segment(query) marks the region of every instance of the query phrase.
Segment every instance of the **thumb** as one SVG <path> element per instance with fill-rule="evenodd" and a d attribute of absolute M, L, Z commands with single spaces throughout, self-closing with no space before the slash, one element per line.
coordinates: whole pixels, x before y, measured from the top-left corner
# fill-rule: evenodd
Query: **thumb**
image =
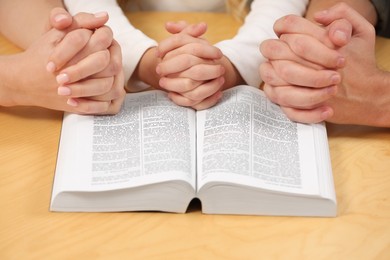
<path fill-rule="evenodd" d="M 73 16 L 68 13 L 65 9 L 61 8 L 53 8 L 50 14 L 49 21 L 47 26 L 47 30 L 54 28 L 58 30 L 64 30 L 71 31 L 71 30 L 83 28 L 92 30 L 101 27 L 108 21 L 109 17 L 107 12 L 100 12 L 95 14 L 85 13 L 79 13 Z"/>
<path fill-rule="evenodd" d="M 167 22 L 165 26 L 168 32 L 173 34 L 180 33 L 185 33 L 193 37 L 199 37 L 203 35 L 207 30 L 207 24 L 203 22 L 197 24 L 193 24 L 189 25 L 185 22 L 183 21 L 179 21 L 181 22 Z"/>
<path fill-rule="evenodd" d="M 351 40 L 353 29 L 351 23 L 349 22 L 345 19 L 340 19 L 333 21 L 328 27 L 328 35 L 331 41 L 337 46 L 341 47 L 346 45 Z"/>
<path fill-rule="evenodd" d="M 66 10 L 62 8 L 57 7 L 52 9 L 50 13 L 49 20 L 46 26 L 46 29 L 49 30 L 52 28 L 59 29 L 57 30 L 62 30 L 68 28 L 72 23 L 72 17 Z"/>

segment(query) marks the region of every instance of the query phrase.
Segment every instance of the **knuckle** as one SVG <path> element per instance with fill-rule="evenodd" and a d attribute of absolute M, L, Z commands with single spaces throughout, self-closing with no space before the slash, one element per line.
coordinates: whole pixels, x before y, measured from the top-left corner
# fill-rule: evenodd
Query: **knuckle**
<path fill-rule="evenodd" d="M 268 99 L 272 101 L 274 103 L 278 105 L 282 106 L 286 105 L 285 98 L 286 100 L 286 96 L 282 93 L 276 93 L 276 92 L 273 88 L 273 87 L 267 84 L 265 84 L 264 87 L 264 91 Z"/>
<path fill-rule="evenodd" d="M 200 67 L 202 66 L 194 66 L 191 68 L 191 72 L 192 78 L 197 79 L 201 79 L 201 78 L 204 74 L 204 72 L 202 68 Z"/>
<path fill-rule="evenodd" d="M 303 56 L 308 51 L 307 42 L 305 38 L 303 37 L 294 37 L 292 41 L 291 46 L 295 54 L 296 54 L 299 56 Z"/>
<path fill-rule="evenodd" d="M 173 35 L 171 39 L 173 44 L 176 45 L 181 45 L 183 39 L 183 35 L 181 34 L 176 34 L 174 35 Z"/>
<path fill-rule="evenodd" d="M 119 99 L 125 96 L 126 93 L 124 88 L 121 86 L 117 87 L 115 87 L 111 89 L 111 95 L 113 99 Z"/>
<path fill-rule="evenodd" d="M 98 51 L 98 55 L 96 55 L 95 64 L 96 67 L 101 68 L 105 68 L 109 65 L 110 61 L 110 55 L 108 50 Z"/>
<path fill-rule="evenodd" d="M 94 36 L 97 47 L 98 46 L 101 48 L 107 48 L 111 45 L 113 38 L 112 30 L 107 27 L 103 27 L 98 29 L 95 31 Z"/>
<path fill-rule="evenodd" d="M 375 27 L 371 24 L 368 24 L 367 28 L 367 32 L 372 36 L 375 36 L 376 35 L 376 31 Z"/>
<path fill-rule="evenodd" d="M 192 59 L 191 60 L 191 55 L 185 54 L 180 56 L 182 57 L 181 62 L 183 64 L 181 64 L 183 68 L 188 68 L 194 65 L 194 63 Z"/>
<path fill-rule="evenodd" d="M 122 60 L 120 59 L 115 58 L 111 60 L 111 70 L 114 75 L 116 75 L 120 73 L 122 69 Z"/>
<path fill-rule="evenodd" d="M 261 79 L 266 83 L 270 84 L 272 83 L 274 78 L 273 75 L 271 68 L 269 63 L 268 63 L 265 62 L 260 65 L 259 70 Z"/>
<path fill-rule="evenodd" d="M 72 31 L 72 32 L 68 34 L 69 40 L 73 45 L 78 45 L 76 46 L 82 45 L 86 43 L 86 38 L 89 37 L 89 34 L 86 33 L 87 30 L 83 29 L 77 29 L 79 30 Z"/>
<path fill-rule="evenodd" d="M 189 97 L 189 101 L 190 100 L 195 103 L 195 102 L 200 101 L 203 99 L 200 92 L 198 91 L 194 91 L 190 93 L 187 96 L 188 99 Z M 191 105 L 192 107 L 192 104 Z"/>
<path fill-rule="evenodd" d="M 296 122 L 302 122 L 302 121 L 298 115 L 299 114 L 294 113 L 294 110 L 288 108 L 282 107 L 282 110 L 285 114 L 289 120 Z"/>
<path fill-rule="evenodd" d="M 188 78 L 184 78 L 186 79 L 183 79 L 182 84 L 183 92 L 186 92 L 191 90 L 195 88 L 196 86 L 196 84 L 194 80 Z"/>
<path fill-rule="evenodd" d="M 286 79 L 290 78 L 291 72 L 290 66 L 285 66 L 282 64 L 278 64 L 280 65 L 276 67 L 277 73 L 281 79 Z"/>
<path fill-rule="evenodd" d="M 102 84 L 97 84 L 98 87 L 99 85 L 99 90 L 98 88 L 99 93 L 106 93 L 111 91 L 113 85 L 113 81 L 114 81 L 113 77 L 105 77 L 107 78 L 102 78 L 104 79 L 100 81 L 101 83 Z"/>

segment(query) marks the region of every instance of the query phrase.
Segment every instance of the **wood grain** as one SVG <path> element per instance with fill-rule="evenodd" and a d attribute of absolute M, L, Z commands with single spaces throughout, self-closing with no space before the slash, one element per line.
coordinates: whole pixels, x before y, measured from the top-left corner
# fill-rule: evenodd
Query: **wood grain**
<path fill-rule="evenodd" d="M 136 213 L 52 213 L 48 211 L 61 126 L 62 113 L 38 108 L 20 107 L 16 108 L 0 108 L 0 259 L 285 259 L 390 259 L 390 130 L 366 127 L 327 125 L 332 163 L 337 195 L 339 216 L 335 218 L 315 218 L 201 215 L 198 205 L 194 205 L 188 214 L 175 214 L 143 212 Z M 204 21 L 209 23 L 208 40 L 214 42 L 233 36 L 240 24 L 225 14 L 189 13 L 178 14 L 168 13 L 136 13 L 128 16 L 131 21 L 149 35 L 159 40 L 167 36 L 163 28 L 165 21 L 186 19 L 192 22 Z M 383 68 L 390 69 L 390 41 L 378 37 L 377 48 L 378 63 Z M 21 50 L 0 37 L 0 54 L 16 53 Z"/>

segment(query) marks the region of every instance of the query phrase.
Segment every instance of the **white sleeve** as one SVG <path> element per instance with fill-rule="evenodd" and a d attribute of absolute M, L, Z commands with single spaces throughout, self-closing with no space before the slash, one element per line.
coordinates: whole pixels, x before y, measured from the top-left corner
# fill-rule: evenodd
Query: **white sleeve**
<path fill-rule="evenodd" d="M 260 64 L 265 61 L 259 50 L 260 43 L 266 39 L 277 38 L 273 30 L 273 26 L 276 20 L 288 14 L 293 14 L 302 16 L 305 12 L 309 0 L 278 0 L 274 1 L 268 0 L 254 0 L 251 5 L 251 9 L 249 13 L 246 17 L 244 23 L 240 28 L 236 36 L 232 39 L 219 42 L 216 45 L 223 53 L 234 65 L 248 85 L 254 86 L 258 87 L 262 81 L 258 71 Z"/>
<path fill-rule="evenodd" d="M 108 13 L 109 17 L 107 24 L 113 31 L 114 39 L 118 42 L 121 47 L 124 72 L 126 82 L 128 82 L 131 76 L 145 51 L 151 47 L 158 46 L 156 42 L 137 29 L 132 26 L 115 0 L 64 0 L 64 4 L 71 15 L 74 15 L 80 12 L 95 13 L 104 11 Z"/>

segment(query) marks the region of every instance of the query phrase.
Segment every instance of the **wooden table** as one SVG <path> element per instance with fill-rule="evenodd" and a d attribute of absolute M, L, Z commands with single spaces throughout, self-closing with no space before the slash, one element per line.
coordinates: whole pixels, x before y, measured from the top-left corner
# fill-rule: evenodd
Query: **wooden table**
<path fill-rule="evenodd" d="M 52 213 L 48 211 L 63 113 L 39 108 L 14 107 L 0 109 L 0 259 L 231 259 L 390 259 L 390 130 L 366 127 L 328 125 L 330 149 L 337 195 L 339 216 L 335 218 L 316 218 L 204 215 L 196 208 L 185 214 L 150 213 Z M 240 25 L 228 15 L 204 14 L 192 14 L 146 13 L 129 15 L 131 21 L 151 36 L 160 39 L 166 36 L 163 29 L 163 21 L 186 19 L 193 22 L 204 21 L 209 23 L 208 39 L 213 42 L 232 36 Z M 378 39 L 377 50 L 380 66 L 390 69 L 390 40 Z M 0 37 L 0 50 L 2 54 L 21 51 Z"/>

